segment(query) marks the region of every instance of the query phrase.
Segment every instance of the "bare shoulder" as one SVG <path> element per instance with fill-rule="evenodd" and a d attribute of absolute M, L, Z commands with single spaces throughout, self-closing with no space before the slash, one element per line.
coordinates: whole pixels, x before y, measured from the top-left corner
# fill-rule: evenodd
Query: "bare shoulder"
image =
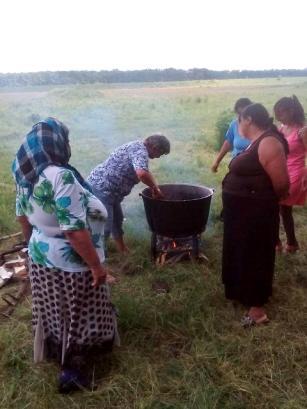
<path fill-rule="evenodd" d="M 280 142 L 276 136 L 272 135 L 269 135 L 262 139 L 262 140 L 259 145 L 259 147 L 264 146 L 266 147 L 275 146 L 277 147 L 278 146 L 282 147 L 282 143 Z"/>
<path fill-rule="evenodd" d="M 259 145 L 259 157 L 263 159 L 264 160 L 269 160 L 277 157 L 284 156 L 285 154 L 284 148 L 282 144 L 277 138 L 272 135 L 273 136 L 268 136 L 261 141 Z"/>
<path fill-rule="evenodd" d="M 272 135 L 273 136 L 268 136 L 266 137 L 260 142 L 259 147 L 260 150 L 275 150 L 280 151 L 278 150 L 283 150 L 283 146 L 281 142 L 278 139 L 278 138 Z"/>

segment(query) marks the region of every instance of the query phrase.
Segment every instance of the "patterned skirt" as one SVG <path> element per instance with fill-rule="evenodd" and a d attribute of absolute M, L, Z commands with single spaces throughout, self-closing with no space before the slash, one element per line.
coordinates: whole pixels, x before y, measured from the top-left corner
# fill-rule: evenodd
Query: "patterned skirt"
<path fill-rule="evenodd" d="M 29 264 L 32 295 L 32 321 L 34 336 L 34 361 L 39 362 L 47 358 L 54 358 L 63 365 L 67 364 L 75 355 L 81 355 L 95 348 L 119 343 L 116 315 L 110 297 L 108 285 L 101 285 L 97 288 L 92 288 L 92 277 L 90 271 L 82 272 L 67 272 L 59 269 L 46 267 L 35 263 L 30 259 Z"/>

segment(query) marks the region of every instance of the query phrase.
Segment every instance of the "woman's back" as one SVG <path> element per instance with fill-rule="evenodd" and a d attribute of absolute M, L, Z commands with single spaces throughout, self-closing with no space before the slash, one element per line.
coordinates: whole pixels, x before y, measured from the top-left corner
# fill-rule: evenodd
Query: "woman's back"
<path fill-rule="evenodd" d="M 305 160 L 306 152 L 304 144 L 302 140 L 299 136 L 300 127 L 295 127 L 287 136 L 285 133 L 285 138 L 287 139 L 289 147 L 289 153 L 287 159 L 287 163 L 289 175 L 291 182 L 295 181 L 296 179 L 301 177 L 302 172 L 305 167 Z M 283 132 L 283 129 L 280 130 Z"/>

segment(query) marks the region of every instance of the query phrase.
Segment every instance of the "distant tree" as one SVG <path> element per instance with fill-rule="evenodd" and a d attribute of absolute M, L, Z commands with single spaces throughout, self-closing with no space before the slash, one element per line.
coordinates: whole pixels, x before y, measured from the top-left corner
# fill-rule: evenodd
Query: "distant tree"
<path fill-rule="evenodd" d="M 124 71 L 117 70 L 107 71 L 59 71 L 53 72 L 49 71 L 33 73 L 0 74 L 0 87 L 14 87 L 40 85 L 84 84 L 91 83 L 150 82 L 176 81 L 195 80 L 234 79 L 237 78 L 258 78 L 273 77 L 277 78 L 286 77 L 307 77 L 307 68 L 302 70 L 257 70 L 253 71 L 249 70 L 232 70 L 216 71 L 203 68 L 196 68 L 185 70 L 170 68 L 165 69 L 151 69 Z"/>

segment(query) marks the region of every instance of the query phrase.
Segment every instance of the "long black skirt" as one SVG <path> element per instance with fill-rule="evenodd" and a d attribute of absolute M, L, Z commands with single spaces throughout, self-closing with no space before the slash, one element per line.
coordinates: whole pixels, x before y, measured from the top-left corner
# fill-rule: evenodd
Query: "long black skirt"
<path fill-rule="evenodd" d="M 223 252 L 222 265 L 222 278 L 225 289 L 225 295 L 227 299 L 236 300 L 249 307 L 254 306 L 263 306 L 272 294 L 272 287 L 274 271 L 275 257 L 275 246 L 277 241 L 279 216 L 278 209 L 278 204 L 276 199 L 263 199 L 251 197 L 239 197 L 235 195 L 223 192 L 224 224 Z"/>

